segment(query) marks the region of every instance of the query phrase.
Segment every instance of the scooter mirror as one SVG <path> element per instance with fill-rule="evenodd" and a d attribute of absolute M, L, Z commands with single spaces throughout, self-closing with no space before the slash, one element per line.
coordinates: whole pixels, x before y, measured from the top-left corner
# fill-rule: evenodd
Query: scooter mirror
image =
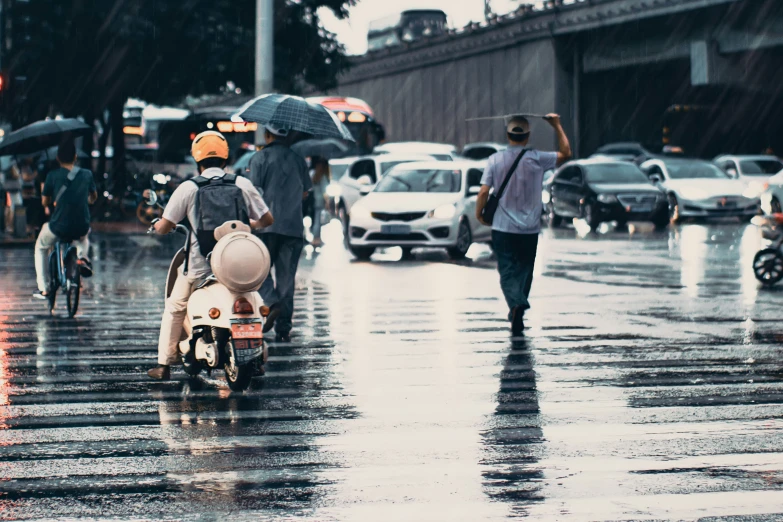
<path fill-rule="evenodd" d="M 146 189 L 143 194 L 145 201 L 149 206 L 153 206 L 157 205 L 158 201 L 158 196 L 156 192 L 149 189 Z"/>

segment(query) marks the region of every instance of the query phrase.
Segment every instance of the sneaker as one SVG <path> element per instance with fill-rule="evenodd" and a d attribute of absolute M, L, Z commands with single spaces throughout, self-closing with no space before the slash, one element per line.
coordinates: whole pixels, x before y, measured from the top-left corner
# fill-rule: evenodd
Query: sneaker
<path fill-rule="evenodd" d="M 47 292 L 43 292 L 39 290 L 40 291 L 36 291 L 33 295 L 34 298 L 42 300 L 47 300 L 48 298 L 48 294 Z"/>
<path fill-rule="evenodd" d="M 275 338 L 275 342 L 278 343 L 289 343 L 291 342 L 291 338 L 290 333 L 277 333 Z"/>
<path fill-rule="evenodd" d="M 157 380 L 170 380 L 170 366 L 166 365 L 160 365 L 160 364 L 152 369 L 148 370 L 147 374 L 151 378 Z"/>
<path fill-rule="evenodd" d="M 515 307 L 511 312 L 511 330 L 512 336 L 520 336 L 524 335 L 524 310 L 520 307 Z"/>
<path fill-rule="evenodd" d="M 270 307 L 269 315 L 267 316 L 266 321 L 262 330 L 263 333 L 268 333 L 274 327 L 275 321 L 281 314 L 281 305 L 278 303 L 276 303 Z"/>
<path fill-rule="evenodd" d="M 87 278 L 91 277 L 93 275 L 93 271 L 92 266 L 89 260 L 85 258 L 80 258 L 77 262 L 79 267 L 81 276 Z"/>

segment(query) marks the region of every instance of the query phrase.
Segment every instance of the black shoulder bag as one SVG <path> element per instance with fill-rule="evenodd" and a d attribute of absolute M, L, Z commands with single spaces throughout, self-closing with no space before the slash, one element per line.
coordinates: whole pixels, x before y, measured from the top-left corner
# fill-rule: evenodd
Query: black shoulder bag
<path fill-rule="evenodd" d="M 528 149 L 523 149 L 515 160 L 507 174 L 499 190 L 495 193 L 491 193 L 482 211 L 482 218 L 487 224 L 492 224 L 495 215 L 499 205 L 500 200 L 513 174 L 523 157 L 528 151 Z"/>

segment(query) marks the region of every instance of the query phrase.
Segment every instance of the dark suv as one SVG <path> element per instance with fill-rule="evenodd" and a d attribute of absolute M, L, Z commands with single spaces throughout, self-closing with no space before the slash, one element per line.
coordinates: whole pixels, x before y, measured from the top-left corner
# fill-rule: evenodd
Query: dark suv
<path fill-rule="evenodd" d="M 630 221 L 652 221 L 658 229 L 665 227 L 669 222 L 667 201 L 665 195 L 651 183 L 638 167 L 632 163 L 607 159 L 587 159 L 567 163 L 558 169 L 554 176 L 544 187 L 543 198 L 545 220 L 553 227 L 559 226 L 563 218 L 583 218 L 594 231 L 602 222 L 617 221 L 621 226 Z"/>

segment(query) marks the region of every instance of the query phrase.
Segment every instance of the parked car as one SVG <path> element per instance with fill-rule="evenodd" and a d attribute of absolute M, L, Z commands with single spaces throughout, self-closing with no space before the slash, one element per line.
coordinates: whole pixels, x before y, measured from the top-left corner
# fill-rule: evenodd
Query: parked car
<path fill-rule="evenodd" d="M 760 201 L 757 194 L 751 194 L 744 183 L 730 178 L 712 162 L 697 159 L 658 157 L 645 162 L 640 166 L 649 179 L 665 193 L 668 201 L 670 218 L 674 223 L 684 218 L 738 217 L 747 221 L 760 212 Z"/>
<path fill-rule="evenodd" d="M 604 158 L 570 161 L 560 167 L 555 173 L 553 177 L 545 182 L 542 198 L 545 221 L 552 227 L 559 226 L 563 218 L 582 218 L 594 230 L 603 222 L 616 221 L 621 225 L 631 221 L 651 221 L 659 228 L 667 226 L 669 219 L 666 198 L 660 190 L 653 186 L 641 170 L 633 163 Z"/>
<path fill-rule="evenodd" d="M 505 150 L 508 146 L 505 144 L 490 142 L 480 142 L 476 143 L 466 144 L 461 153 L 462 157 L 472 160 L 483 160 L 500 151 Z"/>
<path fill-rule="evenodd" d="M 457 151 L 455 146 L 447 144 L 424 142 L 393 142 L 376 146 L 373 151 L 374 154 L 387 154 L 391 153 L 398 154 L 423 154 L 431 156 L 440 161 L 444 161 L 457 160 L 461 159 Z"/>
<path fill-rule="evenodd" d="M 748 183 L 755 182 L 763 182 L 783 170 L 783 161 L 774 156 L 766 155 L 723 155 L 715 158 L 713 162 L 717 165 L 732 179 L 738 179 Z"/>
<path fill-rule="evenodd" d="M 777 174 L 767 179 L 761 186 L 761 191 L 759 195 L 762 210 L 766 214 L 783 213 L 783 170 Z"/>
<path fill-rule="evenodd" d="M 327 187 L 328 194 L 336 199 L 335 207 L 337 212 L 337 216 L 342 220 L 345 231 L 348 230 L 352 208 L 357 201 L 369 193 L 385 173 L 394 166 L 404 163 L 423 161 L 435 161 L 434 157 L 428 155 L 416 154 L 389 153 L 378 155 L 356 157 L 345 160 L 350 162 L 335 184 Z M 342 166 L 345 164 L 334 162 L 335 166 Z M 334 172 L 334 168 L 329 169 Z"/>
<path fill-rule="evenodd" d="M 593 157 L 599 158 L 610 158 L 627 161 L 635 162 L 638 164 L 650 158 L 654 155 L 642 145 L 636 142 L 619 142 L 607 144 L 598 148 Z"/>
<path fill-rule="evenodd" d="M 250 170 L 250 162 L 251 158 L 255 155 L 255 151 L 248 151 L 243 154 L 230 166 L 226 170 L 227 172 L 248 177 Z"/>
<path fill-rule="evenodd" d="M 430 161 L 400 164 L 388 172 L 368 196 L 353 206 L 348 237 L 348 248 L 358 259 L 368 259 L 378 247 L 402 246 L 405 251 L 417 247 L 445 248 L 452 259 L 464 258 L 472 242 L 490 242 L 492 229 L 479 223 L 475 216 L 476 196 L 479 190 L 484 166 L 483 162 L 461 161 L 451 163 Z"/>
<path fill-rule="evenodd" d="M 783 202 L 783 189 L 780 185 L 780 177 L 773 179 L 779 172 L 783 171 L 783 162 L 775 156 L 767 155 L 722 155 L 713 160 L 730 178 L 739 180 L 744 182 L 748 188 L 747 194 L 760 196 L 762 209 L 767 213 L 781 212 L 781 202 Z"/>

